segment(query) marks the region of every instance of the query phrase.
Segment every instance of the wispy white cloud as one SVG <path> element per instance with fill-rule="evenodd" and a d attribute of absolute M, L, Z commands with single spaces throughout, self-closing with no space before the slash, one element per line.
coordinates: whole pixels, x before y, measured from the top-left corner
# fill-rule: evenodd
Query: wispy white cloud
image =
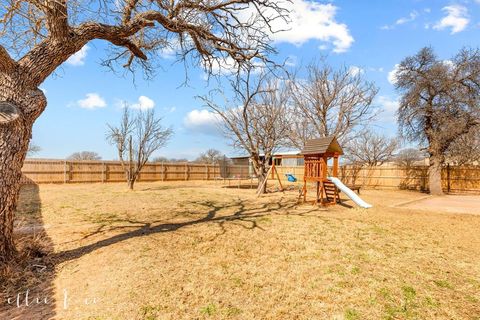
<path fill-rule="evenodd" d="M 289 55 L 286 60 L 285 63 L 286 66 L 293 67 L 297 65 L 297 60 L 298 60 L 297 56 L 293 55 Z"/>
<path fill-rule="evenodd" d="M 387 77 L 389 82 L 393 85 L 395 85 L 397 81 L 397 79 L 396 75 L 399 69 L 399 64 L 395 64 L 394 68 L 389 72 Z"/>
<path fill-rule="evenodd" d="M 318 46 L 319 50 L 326 51 L 324 50 L 328 50 L 329 46 L 328 48 L 328 45 L 324 44 L 322 44 Z"/>
<path fill-rule="evenodd" d="M 389 30 L 393 29 L 397 26 L 409 23 L 410 22 L 412 22 L 418 18 L 420 14 L 419 13 L 419 12 L 415 10 L 411 12 L 410 12 L 408 16 L 397 19 L 394 24 L 389 25 L 385 25 L 380 28 L 384 30 Z"/>
<path fill-rule="evenodd" d="M 211 71 L 213 75 L 232 75 L 238 71 L 238 63 L 234 59 L 230 57 L 225 58 L 212 61 L 212 65 L 207 67 L 211 67 Z M 256 60 L 252 62 L 254 69 L 253 67 L 252 73 L 256 74 L 260 73 L 265 67 L 265 63 L 260 61 Z M 203 77 L 204 79 L 208 78 L 208 74 L 204 74 Z"/>
<path fill-rule="evenodd" d="M 380 113 L 378 119 L 379 120 L 383 122 L 389 122 L 394 123 L 396 120 L 396 113 L 399 107 L 399 102 L 398 98 L 394 98 L 387 96 L 378 96 L 376 99 L 376 103 L 380 108 Z"/>
<path fill-rule="evenodd" d="M 121 99 L 117 99 L 115 105 L 119 108 L 123 108 L 127 107 L 131 109 L 143 110 L 147 110 L 152 109 L 155 107 L 155 101 L 147 96 L 141 95 L 136 102 L 130 102 L 126 100 Z"/>
<path fill-rule="evenodd" d="M 394 23 L 397 25 L 401 25 L 410 22 L 414 21 L 419 15 L 419 13 L 415 10 L 411 12 L 407 17 L 403 17 L 399 19 Z"/>
<path fill-rule="evenodd" d="M 83 66 L 85 63 L 87 55 L 88 50 L 90 49 L 88 45 L 86 45 L 82 47 L 82 49 L 77 52 L 73 55 L 67 59 L 66 63 L 73 66 Z"/>
<path fill-rule="evenodd" d="M 433 26 L 434 29 L 439 30 L 450 29 L 452 35 L 453 34 L 463 31 L 468 25 L 470 21 L 469 19 L 468 10 L 465 6 L 459 5 L 452 5 L 446 6 L 441 10 L 447 14 L 442 19 Z"/>
<path fill-rule="evenodd" d="M 92 109 L 103 108 L 107 106 L 107 105 L 104 99 L 97 93 L 87 93 L 85 98 L 77 101 L 76 104 L 78 107 L 86 109 Z"/>
<path fill-rule="evenodd" d="M 168 41 L 168 42 L 164 47 L 159 50 L 159 54 L 163 59 L 170 60 L 175 59 L 177 56 L 182 50 L 182 48 L 179 40 L 177 39 L 172 39 Z M 188 40 L 183 40 L 186 41 Z"/>
<path fill-rule="evenodd" d="M 155 106 L 155 102 L 151 98 L 142 95 L 142 96 L 139 97 L 137 102 L 129 105 L 130 108 L 135 109 L 144 110 L 153 109 Z"/>
<path fill-rule="evenodd" d="M 193 132 L 215 135 L 217 135 L 220 133 L 219 126 L 221 122 L 221 118 L 216 114 L 205 109 L 198 110 L 194 109 L 187 114 L 184 119 L 183 122 L 185 128 Z"/>
<path fill-rule="evenodd" d="M 379 68 L 374 67 L 370 67 L 369 66 L 368 71 L 375 72 L 384 72 L 384 68 L 382 67 L 377 67 Z"/>
<path fill-rule="evenodd" d="M 352 76 L 356 76 L 360 74 L 362 74 L 366 71 L 365 70 L 357 66 L 350 66 L 349 68 L 349 72 Z"/>
<path fill-rule="evenodd" d="M 278 43 L 282 42 L 291 43 L 300 46 L 310 40 L 317 40 L 325 42 L 323 45 L 333 46 L 333 51 L 337 53 L 345 52 L 350 48 L 354 41 L 347 25 L 336 20 L 338 7 L 330 3 L 324 4 L 307 0 L 298 0 L 286 1 L 285 0 L 277 2 L 282 6 L 290 10 L 289 17 L 289 22 L 282 19 L 275 19 L 272 24 L 272 29 L 278 31 L 271 36 Z"/>

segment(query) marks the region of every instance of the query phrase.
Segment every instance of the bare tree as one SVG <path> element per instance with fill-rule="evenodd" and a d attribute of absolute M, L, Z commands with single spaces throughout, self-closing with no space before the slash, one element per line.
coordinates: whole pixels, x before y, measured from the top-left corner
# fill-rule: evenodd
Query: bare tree
<path fill-rule="evenodd" d="M 376 110 L 372 104 L 378 90 L 373 83 L 365 80 L 361 72 L 354 72 L 346 67 L 336 70 L 324 62 L 313 62 L 307 66 L 306 71 L 307 75 L 305 79 L 300 79 L 297 75 L 292 75 L 290 82 L 292 102 L 298 118 L 292 127 L 291 139 L 292 144 L 298 148 L 302 149 L 306 139 L 335 135 L 340 141 L 344 141 L 347 136 L 355 130 L 370 122 L 376 116 Z"/>
<path fill-rule="evenodd" d="M 437 195 L 443 194 L 441 179 L 441 171 L 447 151 L 457 139 L 469 133 L 480 125 L 480 51 L 463 49 L 450 61 L 439 60 L 432 48 L 423 48 L 416 55 L 405 58 L 400 64 L 395 75 L 397 89 L 402 95 L 397 117 L 401 132 L 408 140 L 418 142 L 426 147 L 429 157 L 429 168 L 428 172 L 430 193 Z"/>
<path fill-rule="evenodd" d="M 401 167 L 405 168 L 409 168 L 412 167 L 415 163 L 424 159 L 425 159 L 426 154 L 420 150 L 415 148 L 404 148 L 406 149 L 401 149 L 395 156 L 395 160 L 397 164 Z"/>
<path fill-rule="evenodd" d="M 398 146 L 398 141 L 394 138 L 389 138 L 383 135 L 378 134 L 368 130 L 365 130 L 352 140 L 348 142 L 344 148 L 345 157 L 350 163 L 360 165 L 366 165 L 371 167 L 381 165 L 384 163 L 393 159 L 393 155 Z"/>
<path fill-rule="evenodd" d="M 288 99 L 288 94 L 283 81 L 277 78 L 272 77 L 270 73 L 263 72 L 256 76 L 254 69 L 249 69 L 244 73 L 238 74 L 235 80 L 230 81 L 234 96 L 232 100 L 226 99 L 224 105 L 217 104 L 212 97 L 200 97 L 221 119 L 225 134 L 232 142 L 234 147 L 245 150 L 249 154 L 255 173 L 258 178 L 258 193 L 266 193 L 265 181 L 273 154 L 278 148 L 285 144 L 289 128 L 288 111 L 287 103 Z"/>
<path fill-rule="evenodd" d="M 153 162 L 157 162 L 174 163 L 184 163 L 189 162 L 189 160 L 185 158 L 169 158 L 162 156 L 158 157 L 156 157 L 151 161 Z"/>
<path fill-rule="evenodd" d="M 164 128 L 161 123 L 162 118 L 156 118 L 153 110 L 146 111 L 138 110 L 135 116 L 132 117 L 128 107 L 125 106 L 120 126 L 115 127 L 108 124 L 109 132 L 107 136 L 108 141 L 117 147 L 119 159 L 124 170 L 129 188 L 133 189 L 135 183 L 143 167 L 153 153 L 165 146 L 173 133 L 171 128 Z"/>
<path fill-rule="evenodd" d="M 32 142 L 30 142 L 28 146 L 27 155 L 28 156 L 32 156 L 36 154 L 41 151 L 41 147 L 37 145 Z"/>
<path fill-rule="evenodd" d="M 269 36 L 272 22 L 277 19 L 284 19 L 288 12 L 272 0 L 237 0 L 199 1 L 181 0 L 176 1 L 118 0 L 87 1 L 75 0 L 16 0 L 1 2 L 0 9 L 0 170 L 2 178 L 0 188 L 0 263 L 11 259 L 15 251 L 12 234 L 14 214 L 20 185 L 21 168 L 26 155 L 33 124 L 46 108 L 47 102 L 46 97 L 39 87 L 56 69 L 92 40 L 103 40 L 111 45 L 110 54 L 104 64 L 110 67 L 123 66 L 130 71 L 140 67 L 147 71 L 153 71 L 162 50 L 172 49 L 177 51 L 179 60 L 185 61 L 187 65 L 202 65 L 211 73 L 212 67 L 230 58 L 239 66 L 251 64 L 253 60 L 267 61 L 269 53 L 274 52 Z"/>
<path fill-rule="evenodd" d="M 209 149 L 203 153 L 199 154 L 201 155 L 194 161 L 201 163 L 214 164 L 218 162 L 223 156 L 221 152 L 219 150 L 213 149 Z"/>
<path fill-rule="evenodd" d="M 88 160 L 92 161 L 101 160 L 102 158 L 98 153 L 90 151 L 82 151 L 80 152 L 76 152 L 67 157 L 68 160 L 75 160 L 79 161 Z"/>
<path fill-rule="evenodd" d="M 480 125 L 479 127 L 466 134 L 461 136 L 454 141 L 447 150 L 446 153 L 445 158 L 448 163 L 459 165 L 474 164 L 479 164 L 480 160 Z"/>

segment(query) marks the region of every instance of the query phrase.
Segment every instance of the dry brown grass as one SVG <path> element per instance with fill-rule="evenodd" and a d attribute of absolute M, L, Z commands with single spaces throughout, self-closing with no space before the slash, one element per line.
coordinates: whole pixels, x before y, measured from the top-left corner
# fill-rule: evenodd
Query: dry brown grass
<path fill-rule="evenodd" d="M 307 205 L 296 206 L 296 191 L 271 194 L 259 199 L 254 196 L 254 190 L 227 189 L 204 183 L 159 183 L 138 184 L 135 191 L 129 192 L 123 184 L 41 185 L 39 191 L 41 221 L 52 244 L 51 258 L 56 263 L 51 284 L 55 303 L 49 307 L 57 319 L 361 319 L 479 319 L 480 309 L 480 216 L 421 211 L 390 207 L 395 204 L 422 197 L 419 193 L 403 191 L 364 191 L 362 197 L 376 206 L 369 210 L 336 206 L 327 210 Z M 30 219 L 35 213 L 29 212 L 29 194 L 26 190 L 18 216 L 31 223 L 38 223 L 38 219 Z M 35 319 L 33 309 L 21 308 L 20 319 Z M 64 289 L 69 297 L 68 309 L 63 307 Z M 85 298 L 97 298 L 96 304 L 85 304 Z"/>

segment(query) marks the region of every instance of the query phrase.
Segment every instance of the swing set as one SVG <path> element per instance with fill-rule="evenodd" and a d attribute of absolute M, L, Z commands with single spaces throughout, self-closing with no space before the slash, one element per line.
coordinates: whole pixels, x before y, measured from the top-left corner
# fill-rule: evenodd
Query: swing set
<path fill-rule="evenodd" d="M 304 167 L 303 186 L 299 192 L 299 201 L 308 202 L 315 204 L 320 204 L 325 206 L 330 205 L 334 205 L 340 201 L 339 191 L 334 183 L 328 179 L 329 175 L 328 160 L 333 158 L 333 165 L 331 169 L 330 177 L 337 177 L 339 169 L 339 157 L 344 153 L 334 135 L 322 138 L 307 140 L 303 149 L 300 155 L 281 155 L 273 157 L 272 164 L 267 173 L 267 179 L 263 182 L 266 183 L 270 175 L 272 179 L 277 179 L 280 187 L 280 191 L 284 192 L 284 188 L 279 174 L 275 164 L 275 159 L 296 158 L 304 158 Z M 312 182 L 315 185 L 314 200 L 307 200 L 308 187 Z M 297 178 L 292 174 L 287 173 L 286 175 L 288 182 L 296 182 Z"/>

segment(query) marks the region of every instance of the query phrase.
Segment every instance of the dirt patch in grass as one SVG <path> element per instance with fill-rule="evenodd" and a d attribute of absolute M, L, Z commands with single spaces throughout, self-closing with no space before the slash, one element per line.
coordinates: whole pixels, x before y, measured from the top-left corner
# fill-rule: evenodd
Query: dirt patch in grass
<path fill-rule="evenodd" d="M 208 183 L 139 183 L 134 191 L 128 191 L 123 184 L 42 185 L 39 190 L 41 222 L 47 225 L 45 236 L 53 242 L 49 256 L 54 262 L 51 283 L 55 317 L 59 319 L 389 319 L 473 319 L 480 314 L 480 217 L 472 215 L 445 214 L 392 206 L 409 200 L 421 198 L 423 194 L 405 191 L 362 191 L 362 198 L 375 206 L 368 210 L 338 206 L 325 209 L 295 203 L 299 192 L 272 193 L 260 198 L 255 197 L 255 190 L 222 188 L 220 184 Z M 26 210 L 19 210 L 19 220 L 29 215 Z M 29 308 L 22 308 L 25 319 L 29 319 Z M 28 207 L 29 197 L 22 197 L 23 206 Z"/>
<path fill-rule="evenodd" d="M 480 215 L 480 196 L 478 195 L 473 196 L 469 195 L 446 195 L 441 197 L 437 196 L 432 196 L 426 197 L 417 201 L 413 201 L 408 203 L 403 206 L 404 207 L 416 210 L 426 210 L 438 212 L 460 213 L 473 214 Z"/>

